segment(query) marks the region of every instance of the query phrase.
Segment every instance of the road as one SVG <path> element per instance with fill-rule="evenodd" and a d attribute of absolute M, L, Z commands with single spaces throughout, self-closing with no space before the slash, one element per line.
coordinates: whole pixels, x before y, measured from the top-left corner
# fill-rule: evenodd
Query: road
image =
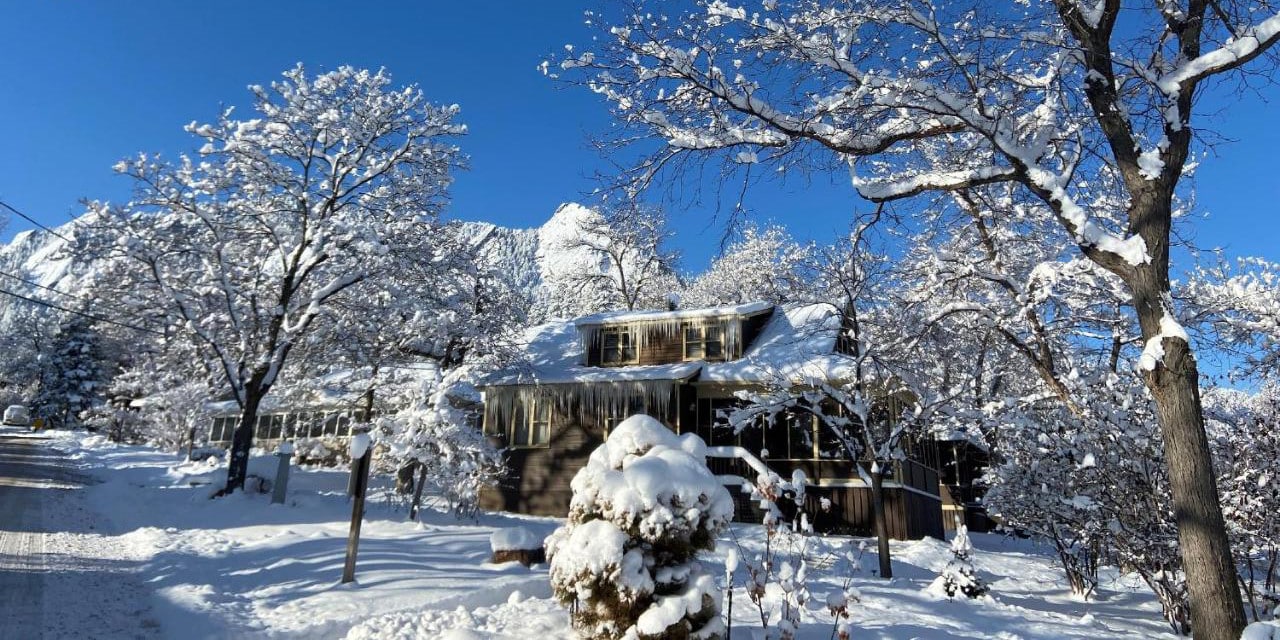
<path fill-rule="evenodd" d="M 146 589 L 138 582 L 138 564 L 112 550 L 110 523 L 94 510 L 84 494 L 92 478 L 80 472 L 47 440 L 7 427 L 0 427 L 0 640 L 25 640 L 75 638 L 148 638 L 157 636 L 156 623 L 150 618 Z"/>

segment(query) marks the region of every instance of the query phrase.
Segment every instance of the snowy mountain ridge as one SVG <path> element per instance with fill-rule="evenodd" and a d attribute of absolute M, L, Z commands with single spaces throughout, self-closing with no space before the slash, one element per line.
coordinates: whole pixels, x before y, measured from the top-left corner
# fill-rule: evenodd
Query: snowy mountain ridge
<path fill-rule="evenodd" d="M 577 203 L 565 203 L 558 207 L 542 226 L 530 228 L 509 228 L 486 222 L 468 221 L 458 223 L 483 262 L 516 291 L 527 297 L 531 304 L 541 297 L 540 290 L 548 276 L 564 265 L 582 259 L 577 253 L 582 250 L 566 247 L 564 239 L 591 210 Z M 0 290 L 46 301 L 63 306 L 74 306 L 75 298 L 84 296 L 90 289 L 95 271 L 92 264 L 75 261 L 67 250 L 67 239 L 73 237 L 78 219 L 53 228 L 54 233 L 44 230 L 28 230 L 17 233 L 9 243 L 0 245 Z M 8 325 L 16 306 L 33 304 L 7 295 L 0 295 L 0 326 Z"/>

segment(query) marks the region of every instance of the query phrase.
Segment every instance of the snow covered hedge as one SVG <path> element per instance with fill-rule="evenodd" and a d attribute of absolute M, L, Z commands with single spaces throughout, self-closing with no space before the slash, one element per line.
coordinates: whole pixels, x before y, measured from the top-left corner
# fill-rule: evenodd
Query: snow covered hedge
<path fill-rule="evenodd" d="M 583 638 L 721 638 L 724 632 L 718 609 L 721 596 L 712 576 L 702 570 L 695 557 L 699 551 L 714 550 L 716 537 L 732 518 L 732 497 L 705 466 L 705 444 L 693 434 L 678 436 L 650 416 L 636 415 L 620 423 L 572 480 L 573 496 L 567 523 L 547 539 L 552 587 L 557 598 L 571 610 L 573 625 Z"/>

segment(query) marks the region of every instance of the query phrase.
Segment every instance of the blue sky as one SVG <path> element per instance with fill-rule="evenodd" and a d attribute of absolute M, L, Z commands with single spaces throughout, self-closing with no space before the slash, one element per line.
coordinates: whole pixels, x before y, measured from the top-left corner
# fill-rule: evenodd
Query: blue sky
<path fill-rule="evenodd" d="M 300 60 L 314 70 L 346 64 L 389 70 L 399 83 L 418 83 L 433 101 L 459 104 L 471 132 L 461 142 L 473 168 L 457 178 L 451 215 L 512 226 L 536 226 L 562 202 L 581 198 L 593 188 L 592 173 L 605 165 L 587 143 L 587 134 L 606 130 L 610 123 L 605 105 L 585 90 L 558 86 L 537 72 L 537 63 L 569 41 L 581 44 L 587 37 L 580 14 L 591 2 L 394 2 L 358 3 L 236 0 L 214 3 L 131 0 L 127 2 L 8 2 L 0 17 L 0 197 L 47 224 L 61 223 L 80 212 L 79 198 L 125 200 L 129 183 L 109 170 L 117 159 L 144 150 L 173 154 L 192 145 L 181 125 L 215 118 L 220 104 L 245 104 L 247 84 L 268 82 Z M 1229 103 L 1231 112 L 1202 121 L 1230 140 L 1198 170 L 1199 211 L 1212 217 L 1195 221 L 1195 242 L 1202 246 L 1226 246 L 1232 255 L 1259 255 L 1280 261 L 1277 214 L 1280 197 L 1280 127 L 1276 116 L 1280 90 L 1272 87 L 1257 95 L 1214 101 L 1213 109 Z M 868 209 L 838 176 L 760 187 L 749 200 L 759 218 L 782 221 L 801 237 L 821 239 L 846 227 L 852 211 Z M 674 213 L 682 228 L 677 242 L 689 269 L 702 268 L 714 252 L 721 232 L 710 193 L 698 206 Z M 14 217 L 5 236 L 30 226 Z"/>

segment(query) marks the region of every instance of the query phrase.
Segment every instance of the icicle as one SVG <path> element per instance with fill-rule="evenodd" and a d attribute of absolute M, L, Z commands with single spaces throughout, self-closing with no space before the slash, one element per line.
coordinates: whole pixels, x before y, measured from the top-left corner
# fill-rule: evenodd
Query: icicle
<path fill-rule="evenodd" d="M 581 424 L 595 426 L 602 425 L 611 418 L 624 418 L 637 411 L 646 413 L 661 420 L 669 418 L 677 382 L 672 380 L 644 380 L 513 386 L 498 386 L 487 388 L 485 396 L 485 411 L 492 424 L 508 425 L 520 407 L 531 407 L 535 401 L 551 401 L 556 409 L 557 420 L 567 416 Z"/>

